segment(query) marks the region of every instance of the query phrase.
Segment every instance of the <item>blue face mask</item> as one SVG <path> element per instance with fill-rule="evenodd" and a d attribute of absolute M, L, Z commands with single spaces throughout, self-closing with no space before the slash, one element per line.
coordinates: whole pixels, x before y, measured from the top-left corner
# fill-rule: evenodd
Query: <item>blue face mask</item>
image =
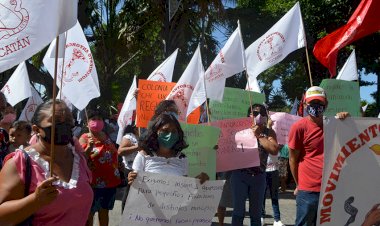
<path fill-rule="evenodd" d="M 312 105 L 307 105 L 307 110 L 308 114 L 314 117 L 319 117 L 323 114 L 325 110 L 325 106 L 320 104 L 310 104 Z"/>
<path fill-rule="evenodd" d="M 171 149 L 174 145 L 179 140 L 179 136 L 177 132 L 162 132 L 158 134 L 158 142 L 160 146 L 169 149 Z"/>

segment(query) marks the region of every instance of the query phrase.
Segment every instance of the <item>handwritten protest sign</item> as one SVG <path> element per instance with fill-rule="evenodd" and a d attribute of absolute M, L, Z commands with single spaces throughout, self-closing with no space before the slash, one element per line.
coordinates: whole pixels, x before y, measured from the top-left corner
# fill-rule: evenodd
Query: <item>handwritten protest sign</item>
<path fill-rule="evenodd" d="M 339 112 L 349 112 L 351 116 L 360 116 L 360 95 L 359 86 L 358 82 L 354 82 L 342 80 L 330 79 L 325 79 L 321 82 L 320 86 L 325 90 L 327 97 L 329 103 L 324 115 L 329 116 L 335 116 Z"/>
<path fill-rule="evenodd" d="M 139 90 L 138 93 L 136 114 L 138 119 L 136 125 L 138 127 L 147 127 L 149 121 L 154 114 L 155 107 L 163 100 L 167 97 L 176 83 L 160 82 L 156 81 L 142 80 L 140 78 L 138 86 Z M 199 120 L 200 114 L 200 109 L 198 108 L 189 115 L 188 119 L 188 123 L 197 124 Z"/>
<path fill-rule="evenodd" d="M 184 132 L 186 141 L 190 146 L 183 151 L 186 155 L 188 159 L 189 165 L 189 176 L 194 177 L 198 175 L 202 172 L 204 172 L 208 174 L 211 180 L 215 180 L 216 168 L 216 154 L 215 145 L 217 145 L 220 133 L 220 129 L 215 127 L 203 125 L 193 125 L 181 123 L 181 127 Z"/>
<path fill-rule="evenodd" d="M 221 135 L 219 139 L 218 145 L 217 156 L 217 161 L 216 168 L 217 172 L 222 172 L 237 169 L 259 166 L 260 162 L 259 157 L 257 141 L 256 137 L 253 134 L 251 129 L 252 122 L 252 118 L 245 117 L 247 118 L 233 119 L 228 119 L 211 122 L 211 126 L 212 125 L 221 129 Z"/>
<path fill-rule="evenodd" d="M 234 118 L 239 118 L 246 117 L 248 109 L 250 105 L 249 94 L 250 94 L 252 99 L 252 103 L 258 103 L 262 104 L 265 100 L 265 95 L 260 93 L 245 90 L 236 88 L 232 88 L 226 87 L 224 90 L 223 100 L 222 103 L 215 101 L 210 100 L 211 121 Z"/>
<path fill-rule="evenodd" d="M 344 120 L 335 119 L 334 117 L 328 117 L 324 124 L 324 161 L 322 185 L 319 201 L 319 206 L 317 224 L 325 226 L 346 225 L 375 225 L 375 222 L 379 222 L 379 209 L 380 199 L 379 195 L 380 187 L 380 181 L 378 177 L 380 170 L 380 120 L 373 118 L 348 118 Z M 369 222 L 370 218 L 375 221 Z"/>
<path fill-rule="evenodd" d="M 175 225 L 188 226 L 211 225 L 213 217 L 217 209 L 224 185 L 224 181 L 207 181 L 201 185 L 198 179 L 187 177 L 183 177 L 164 175 L 144 172 L 140 172 L 131 186 L 122 218 L 121 226 L 144 226 L 148 225 L 153 226 L 168 226 Z"/>
<path fill-rule="evenodd" d="M 137 117 L 137 122 L 136 127 L 146 127 L 151 118 L 154 114 L 155 107 L 157 106 L 160 101 L 165 100 L 166 97 L 170 92 L 175 85 L 175 83 L 159 82 L 155 81 L 143 80 L 140 79 L 138 84 L 139 92 L 138 90 L 137 107 L 136 111 Z"/>
<path fill-rule="evenodd" d="M 277 142 L 280 144 L 287 144 L 288 142 L 288 135 L 290 128 L 294 123 L 302 118 L 303 117 L 292 115 L 287 113 L 281 112 L 270 112 L 270 116 L 272 121 L 274 122 L 272 128 L 276 133 L 277 138 Z"/>

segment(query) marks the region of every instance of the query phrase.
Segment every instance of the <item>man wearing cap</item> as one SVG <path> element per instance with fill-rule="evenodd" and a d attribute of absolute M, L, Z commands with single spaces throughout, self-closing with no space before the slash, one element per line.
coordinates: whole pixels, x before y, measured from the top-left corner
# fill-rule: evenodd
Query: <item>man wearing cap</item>
<path fill-rule="evenodd" d="M 300 120 L 293 124 L 289 132 L 289 139 L 288 144 L 290 157 L 289 158 L 290 168 L 293 176 L 296 183 L 297 187 L 294 193 L 296 197 L 297 212 L 295 225 L 315 225 L 316 223 L 319 198 L 319 194 L 321 186 L 324 155 L 323 115 L 328 103 L 325 92 L 323 89 L 317 86 L 313 86 L 306 91 L 304 104 L 307 111 L 308 115 Z M 343 119 L 349 116 L 347 112 L 337 113 L 338 118 Z"/>

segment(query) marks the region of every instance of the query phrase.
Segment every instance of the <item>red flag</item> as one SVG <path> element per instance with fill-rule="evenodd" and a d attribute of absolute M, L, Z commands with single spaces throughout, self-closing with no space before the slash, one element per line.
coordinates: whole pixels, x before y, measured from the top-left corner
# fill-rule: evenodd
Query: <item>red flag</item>
<path fill-rule="evenodd" d="M 347 23 L 347 24 L 321 39 L 315 44 L 313 52 L 315 56 L 320 62 L 323 65 L 328 68 L 330 73 L 332 77 L 336 75 L 336 62 L 338 51 L 345 46 L 363 37 L 380 30 L 380 22 L 379 18 L 380 10 L 380 0 L 362 0 L 361 2 Z"/>

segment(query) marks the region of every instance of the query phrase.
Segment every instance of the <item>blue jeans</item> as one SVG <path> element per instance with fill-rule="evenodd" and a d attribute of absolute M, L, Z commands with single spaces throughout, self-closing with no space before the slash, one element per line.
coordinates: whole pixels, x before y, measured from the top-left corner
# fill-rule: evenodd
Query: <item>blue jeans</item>
<path fill-rule="evenodd" d="M 272 205 L 274 215 L 274 219 L 275 221 L 279 221 L 281 220 L 279 206 L 278 190 L 279 186 L 279 170 L 274 170 L 276 171 L 266 172 L 266 185 L 267 185 L 264 191 L 264 197 L 262 213 L 262 216 L 264 219 L 265 215 L 265 204 L 266 188 L 269 188 Z"/>
<path fill-rule="evenodd" d="M 262 205 L 264 198 L 264 191 L 266 184 L 266 176 L 265 172 L 254 176 L 243 171 L 239 170 L 233 170 L 231 177 L 231 185 L 233 197 L 233 205 L 232 222 L 232 226 L 242 226 L 243 224 L 245 213 L 245 207 L 246 199 L 249 198 L 249 213 L 251 222 L 251 226 L 261 226 L 261 217 Z"/>
<path fill-rule="evenodd" d="M 320 192 L 315 192 L 299 190 L 297 195 L 296 198 L 296 205 L 297 209 L 295 226 L 309 226 L 316 225 L 317 214 L 318 208 L 319 196 Z"/>

